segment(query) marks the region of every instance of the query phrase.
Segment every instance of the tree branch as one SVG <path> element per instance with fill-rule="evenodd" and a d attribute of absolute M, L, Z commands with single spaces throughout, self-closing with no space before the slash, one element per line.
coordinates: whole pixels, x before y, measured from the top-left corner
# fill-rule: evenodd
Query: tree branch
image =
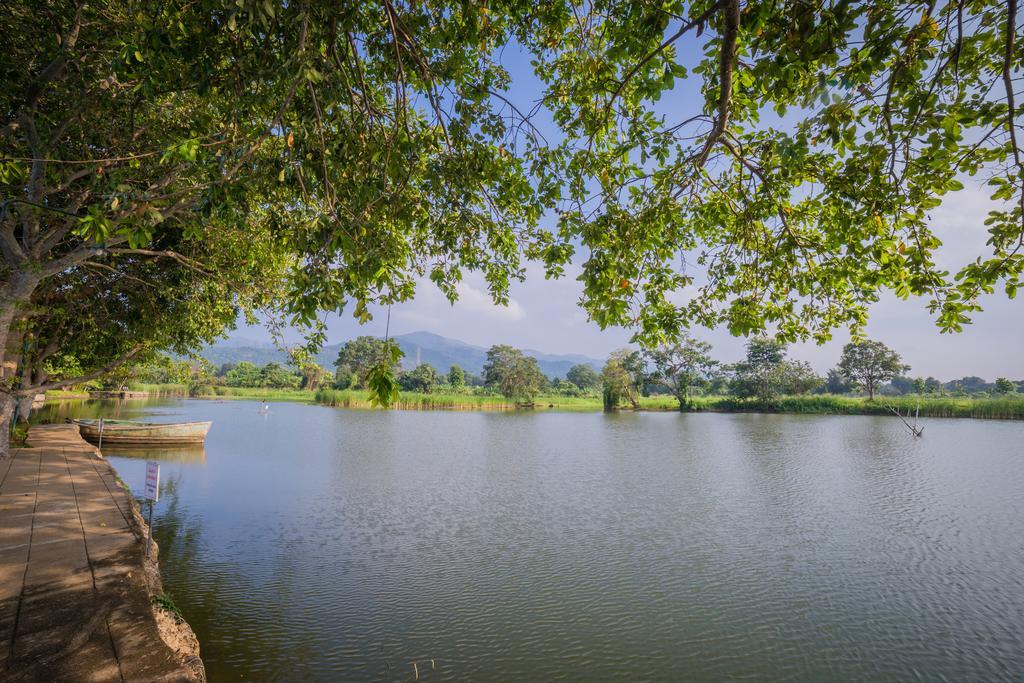
<path fill-rule="evenodd" d="M 1004 57 L 1002 68 L 1002 78 L 1006 92 L 1007 104 L 1007 124 L 1014 161 L 1018 169 L 1022 168 L 1021 156 L 1016 134 L 1014 92 L 1012 78 L 1012 68 L 1016 31 L 1017 0 L 1008 0 Z M 1024 209 L 1024 193 L 1022 193 L 1021 200 Z"/>
<path fill-rule="evenodd" d="M 138 344 L 106 365 L 91 373 L 50 383 L 27 387 L 7 392 L 17 397 L 21 397 L 66 386 L 83 383 L 106 375 L 135 357 L 146 348 L 145 344 Z"/>
<path fill-rule="evenodd" d="M 653 51 L 636 63 L 620 82 L 606 106 L 609 111 L 614 102 L 621 94 L 628 83 L 639 71 L 643 66 L 666 49 L 687 32 L 707 21 L 713 13 L 721 7 L 724 0 L 718 0 L 699 16 L 683 26 L 663 42 Z M 738 3 L 735 3 L 737 11 L 737 26 L 738 24 Z"/>
<path fill-rule="evenodd" d="M 145 256 L 170 258 L 193 270 L 208 276 L 213 276 L 213 273 L 207 270 L 198 262 L 172 250 L 156 250 L 123 248 L 114 248 L 104 250 L 111 254 L 140 255 Z"/>
<path fill-rule="evenodd" d="M 727 4 L 722 8 L 725 26 L 722 38 L 722 45 L 720 57 L 719 98 L 717 115 L 713 127 L 706 140 L 703 148 L 696 161 L 698 166 L 703 166 L 706 162 L 711 150 L 721 137 L 725 130 L 729 121 L 731 98 L 740 20 L 740 11 L 739 0 L 727 0 Z"/>

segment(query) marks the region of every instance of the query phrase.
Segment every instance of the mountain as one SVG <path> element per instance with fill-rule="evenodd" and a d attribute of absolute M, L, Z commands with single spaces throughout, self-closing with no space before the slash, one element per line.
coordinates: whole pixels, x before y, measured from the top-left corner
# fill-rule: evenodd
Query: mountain
<path fill-rule="evenodd" d="M 486 358 L 487 349 L 424 331 L 395 336 L 395 340 L 404 353 L 403 368 L 413 368 L 418 362 L 430 364 L 443 374 L 452 365 L 458 365 L 468 372 L 481 374 Z M 255 342 L 251 340 L 224 340 L 204 349 L 199 354 L 215 365 L 247 361 L 260 365 L 270 362 L 287 363 L 287 354 L 270 344 Z M 524 353 L 537 359 L 542 372 L 549 377 L 564 377 L 569 369 L 576 364 L 588 365 L 599 371 L 604 363 L 600 360 L 577 354 L 550 354 L 538 351 L 523 349 Z M 324 345 L 317 357 L 319 363 L 328 368 L 332 367 L 342 343 Z"/>
<path fill-rule="evenodd" d="M 237 343 L 228 340 L 218 342 L 201 350 L 198 355 L 204 358 L 214 365 L 219 366 L 225 363 L 236 363 L 247 361 L 261 366 L 271 362 L 283 364 L 287 363 L 287 354 L 271 344 L 256 342 Z"/>

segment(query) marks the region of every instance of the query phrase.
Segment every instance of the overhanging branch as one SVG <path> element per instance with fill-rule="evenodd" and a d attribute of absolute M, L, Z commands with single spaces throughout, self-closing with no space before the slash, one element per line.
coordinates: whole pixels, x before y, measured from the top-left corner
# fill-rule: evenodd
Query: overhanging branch
<path fill-rule="evenodd" d="M 8 391 L 12 396 L 21 397 L 60 388 L 93 380 L 108 374 L 137 356 L 146 348 L 146 344 L 138 344 L 106 365 L 90 373 L 76 377 L 48 383 Z"/>

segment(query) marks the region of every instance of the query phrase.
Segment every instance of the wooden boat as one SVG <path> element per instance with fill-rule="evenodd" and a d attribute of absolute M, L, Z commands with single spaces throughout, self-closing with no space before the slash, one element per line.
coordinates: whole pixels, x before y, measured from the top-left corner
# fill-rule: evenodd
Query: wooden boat
<path fill-rule="evenodd" d="M 182 423 L 149 423 L 115 420 L 76 419 L 72 421 L 79 426 L 81 436 L 90 442 L 99 443 L 102 423 L 102 443 L 113 445 L 155 445 L 200 444 L 205 441 L 206 435 L 212 424 L 210 421 Z"/>

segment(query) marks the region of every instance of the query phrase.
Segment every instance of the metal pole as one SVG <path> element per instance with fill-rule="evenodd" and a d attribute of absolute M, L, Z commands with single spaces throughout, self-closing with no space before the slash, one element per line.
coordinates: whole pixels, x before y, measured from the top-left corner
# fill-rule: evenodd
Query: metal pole
<path fill-rule="evenodd" d="M 145 555 L 148 559 L 150 555 L 153 520 L 153 510 L 154 504 L 151 500 L 149 504 L 148 525 L 146 551 Z"/>

